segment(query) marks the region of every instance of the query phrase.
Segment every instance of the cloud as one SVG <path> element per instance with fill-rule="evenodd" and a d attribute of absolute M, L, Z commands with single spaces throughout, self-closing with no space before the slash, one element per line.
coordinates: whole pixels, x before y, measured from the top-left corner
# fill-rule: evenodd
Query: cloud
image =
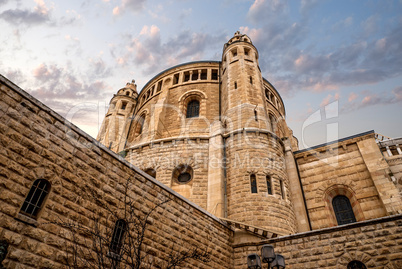
<path fill-rule="evenodd" d="M 253 22 L 257 23 L 261 21 L 267 20 L 267 18 L 272 18 L 272 19 L 279 17 L 282 13 L 287 12 L 288 8 L 288 1 L 284 0 L 255 0 L 253 4 L 250 7 L 247 15 L 249 19 Z"/>
<path fill-rule="evenodd" d="M 348 100 L 348 102 L 351 102 L 355 100 L 358 96 L 358 95 L 353 92 L 352 91 L 349 95 Z"/>
<path fill-rule="evenodd" d="M 322 101 L 320 105 L 320 107 L 324 107 L 328 105 L 330 103 L 334 101 L 339 100 L 339 93 L 336 93 L 334 96 L 330 94 L 325 97 Z"/>
<path fill-rule="evenodd" d="M 372 106 L 383 105 L 390 105 L 398 103 L 402 103 L 402 86 L 399 86 L 390 91 L 385 91 L 381 93 L 373 93 L 369 91 L 364 91 L 361 100 L 357 100 L 357 95 L 353 93 L 350 94 L 348 101 L 350 101 L 341 108 L 342 112 L 349 112 L 353 111 Z"/>
<path fill-rule="evenodd" d="M 29 90 L 37 98 L 50 104 L 62 100 L 66 102 L 66 104 L 72 101 L 80 101 L 84 99 L 95 99 L 104 97 L 103 89 L 105 91 L 108 87 L 104 82 L 100 81 L 90 82 L 85 82 L 89 79 L 84 76 L 79 76 L 75 75 L 71 67 L 67 67 L 63 68 L 53 64 L 49 65 L 42 63 L 32 70 L 32 73 L 35 80 Z M 95 73 L 100 70 L 93 70 Z"/>
<path fill-rule="evenodd" d="M 146 0 L 122 0 L 121 5 L 117 6 L 113 9 L 113 15 L 116 16 L 123 14 L 126 10 L 128 10 L 132 12 L 137 13 L 141 12 L 145 7 Z"/>
<path fill-rule="evenodd" d="M 113 47 L 112 53 L 119 64 L 133 64 L 142 67 L 143 75 L 150 75 L 176 64 L 191 60 L 203 59 L 204 51 L 211 48 L 211 44 L 222 44 L 226 40 L 224 34 L 213 35 L 206 33 L 193 33 L 187 30 L 179 32 L 174 36 L 172 36 L 164 42 L 162 41 L 159 27 L 153 25 L 149 26 L 145 25 L 141 30 L 138 36 L 129 40 L 127 44 Z M 126 49 L 118 52 L 118 47 Z"/>
<path fill-rule="evenodd" d="M 15 24 L 36 25 L 41 24 L 49 22 L 51 9 L 46 6 L 43 0 L 35 0 L 36 5 L 33 10 L 23 9 L 9 9 L 4 11 L 0 14 L 0 18 L 11 24 Z"/>

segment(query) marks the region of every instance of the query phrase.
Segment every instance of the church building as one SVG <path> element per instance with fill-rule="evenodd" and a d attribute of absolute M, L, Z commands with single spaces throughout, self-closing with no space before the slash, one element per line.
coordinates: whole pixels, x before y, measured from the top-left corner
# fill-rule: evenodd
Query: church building
<path fill-rule="evenodd" d="M 71 221 L 87 227 L 93 225 L 90 215 L 99 216 L 105 229 L 116 230 L 120 220 L 107 217 L 103 207 L 93 202 L 89 192 L 97 192 L 109 207 L 118 212 L 122 186 L 127 178 L 133 178 L 130 194 L 139 210 L 151 209 L 166 198 L 170 200 L 152 221 L 152 226 L 143 250 L 154 258 L 153 268 L 162 268 L 167 259 L 166 246 L 178 253 L 192 246 L 208 250 L 212 256 L 208 262 L 190 260 L 179 268 L 258 268 L 249 264 L 251 255 L 260 256 L 262 246 L 269 244 L 284 257 L 287 268 L 402 268 L 402 138 L 390 139 L 369 131 L 300 150 L 297 139 L 286 123 L 286 107 L 277 88 L 261 75 L 258 50 L 247 35 L 237 32 L 223 47 L 222 58 L 216 61 L 197 61 L 174 66 L 155 75 L 139 92 L 134 80 L 128 83 L 113 96 L 96 141 L 4 77 L 0 76 L 0 239 L 9 248 L 1 263 L 8 268 L 63 268 L 65 259 L 71 251 L 63 248 L 73 241 L 58 220 Z"/>

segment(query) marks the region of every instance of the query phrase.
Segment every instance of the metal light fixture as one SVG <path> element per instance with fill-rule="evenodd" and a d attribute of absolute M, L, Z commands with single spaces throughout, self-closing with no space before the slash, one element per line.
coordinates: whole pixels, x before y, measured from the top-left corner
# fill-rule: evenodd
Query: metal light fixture
<path fill-rule="evenodd" d="M 284 269 L 285 267 L 285 261 L 284 257 L 280 254 L 276 254 L 276 256 L 271 265 L 272 268 L 280 269 Z"/>
<path fill-rule="evenodd" d="M 276 257 L 275 255 L 274 248 L 272 245 L 267 244 L 262 246 L 261 253 L 262 262 L 264 263 L 268 263 L 268 264 L 272 263 L 273 259 L 274 261 Z"/>
<path fill-rule="evenodd" d="M 285 261 L 284 257 L 280 254 L 275 254 L 274 249 L 275 248 L 271 245 L 267 244 L 262 246 L 261 253 L 262 262 L 264 263 L 268 263 L 268 269 L 272 268 L 273 269 L 284 269 L 285 267 Z M 247 256 L 247 265 L 249 269 L 261 269 L 262 267 L 261 260 L 259 255 L 255 253 L 253 253 Z"/>
<path fill-rule="evenodd" d="M 257 254 L 253 253 L 253 254 L 248 255 L 247 260 L 247 264 L 249 269 L 261 269 L 261 262 L 260 258 Z"/>

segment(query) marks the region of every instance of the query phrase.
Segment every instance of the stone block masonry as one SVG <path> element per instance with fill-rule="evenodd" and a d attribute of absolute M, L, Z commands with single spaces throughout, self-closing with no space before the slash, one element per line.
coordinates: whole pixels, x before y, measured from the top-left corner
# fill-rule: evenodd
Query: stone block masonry
<path fill-rule="evenodd" d="M 315 268 L 338 269 L 346 269 L 350 262 L 355 260 L 363 262 L 367 268 L 374 269 L 398 269 L 402 268 L 402 215 L 395 215 L 397 216 L 387 217 L 351 224 L 307 232 L 254 243 L 234 244 L 234 269 L 240 269 L 247 268 L 247 255 L 253 253 L 260 254 L 262 245 L 267 244 L 273 245 L 276 253 L 282 254 L 285 258 L 287 269 Z"/>
<path fill-rule="evenodd" d="M 71 235 L 68 230 L 51 222 L 76 222 L 90 228 L 93 223 L 92 215 L 100 216 L 102 225 L 113 229 L 114 221 L 108 218 L 107 209 L 94 203 L 90 193 L 97 193 L 112 210 L 118 212 L 119 206 L 117 197 L 121 197 L 124 184 L 129 178 L 133 181 L 129 194 L 135 202 L 139 212 L 146 212 L 162 201 L 172 199 L 153 215 L 146 237 L 144 249 L 157 262 L 161 264 L 167 259 L 168 251 L 174 248 L 174 253 L 197 246 L 200 250 L 207 249 L 211 252 L 211 261 L 207 263 L 191 260 L 186 261 L 184 268 L 228 268 L 232 263 L 232 250 L 230 241 L 233 231 L 218 219 L 146 174 L 103 146 L 41 103 L 1 76 L 0 107 L 0 240 L 5 240 L 9 243 L 8 254 L 2 264 L 7 268 L 62 268 L 66 254 L 66 245 L 71 244 Z M 33 183 L 36 179 L 45 179 L 51 183 L 50 191 L 38 216 L 33 218 L 20 214 L 21 207 Z M 88 242 L 89 238 L 80 234 L 77 239 L 80 242 Z"/>

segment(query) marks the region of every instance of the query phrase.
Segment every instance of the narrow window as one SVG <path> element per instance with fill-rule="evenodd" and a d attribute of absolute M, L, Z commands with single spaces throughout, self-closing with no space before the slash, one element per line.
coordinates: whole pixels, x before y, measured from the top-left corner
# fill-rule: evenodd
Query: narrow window
<path fill-rule="evenodd" d="M 162 80 L 158 82 L 157 91 L 158 92 L 160 92 L 162 88 Z"/>
<path fill-rule="evenodd" d="M 42 205 L 44 201 L 50 190 L 50 184 L 47 180 L 43 179 L 37 179 L 33 184 L 25 200 L 21 209 L 21 213 L 29 216 L 32 217 L 36 218 L 38 214 L 42 207 Z"/>
<path fill-rule="evenodd" d="M 283 180 L 278 181 L 280 182 L 280 190 L 282 199 L 285 199 L 285 195 L 284 190 Z"/>
<path fill-rule="evenodd" d="M 137 136 L 141 134 L 143 130 L 143 126 L 145 121 L 145 114 L 143 114 L 138 118 L 137 119 L 137 123 L 135 131 L 135 133 Z"/>
<path fill-rule="evenodd" d="M 247 57 L 249 54 L 250 49 L 246 48 L 244 48 L 244 53 Z"/>
<path fill-rule="evenodd" d="M 269 91 L 266 87 L 265 90 L 265 95 L 268 100 L 270 99 L 269 92 Z"/>
<path fill-rule="evenodd" d="M 250 175 L 251 192 L 252 193 L 257 193 L 257 187 L 256 176 L 253 174 Z"/>
<path fill-rule="evenodd" d="M 190 72 L 186 71 L 188 72 L 184 72 L 184 80 L 182 81 L 186 82 L 190 80 Z"/>
<path fill-rule="evenodd" d="M 200 76 L 201 80 L 207 80 L 207 69 L 203 69 L 202 71 L 201 69 L 201 78 Z"/>
<path fill-rule="evenodd" d="M 250 78 L 250 84 L 253 84 L 253 80 L 251 75 Z"/>
<path fill-rule="evenodd" d="M 347 197 L 342 195 L 337 195 L 339 196 L 334 197 L 332 203 L 334 211 L 339 226 L 340 225 L 356 222 L 355 216 L 352 207 L 348 198 Z"/>
<path fill-rule="evenodd" d="M 218 80 L 218 70 L 214 69 L 212 71 L 211 79 L 214 80 Z"/>
<path fill-rule="evenodd" d="M 198 70 L 194 70 L 192 74 L 192 76 L 191 80 L 194 80 L 192 81 L 197 80 L 198 80 Z"/>
<path fill-rule="evenodd" d="M 267 190 L 268 194 L 272 195 L 272 185 L 271 178 L 268 174 L 266 177 L 267 186 Z"/>
<path fill-rule="evenodd" d="M 199 115 L 199 101 L 195 100 L 193 100 L 188 103 L 187 108 L 186 117 L 189 118 L 198 117 Z"/>
<path fill-rule="evenodd" d="M 258 121 L 258 116 L 256 108 L 254 111 L 255 121 Z"/>
<path fill-rule="evenodd" d="M 124 237 L 126 230 L 126 221 L 120 219 L 116 221 L 116 222 L 111 240 L 110 245 L 110 252 L 115 254 L 119 255 L 124 241 Z"/>
<path fill-rule="evenodd" d="M 237 82 L 234 82 L 234 88 L 237 89 Z"/>
<path fill-rule="evenodd" d="M 123 100 L 121 107 L 122 110 L 126 110 L 125 109 L 127 105 L 127 102 L 124 102 Z"/>
<path fill-rule="evenodd" d="M 237 50 L 235 49 L 233 50 L 232 51 L 232 56 L 235 57 L 237 56 Z"/>
<path fill-rule="evenodd" d="M 275 117 L 271 114 L 269 114 L 269 118 L 270 122 L 271 132 L 275 132 L 276 128 L 276 121 Z"/>
<path fill-rule="evenodd" d="M 173 85 L 178 84 L 179 80 L 179 75 L 181 74 L 178 73 L 174 75 L 173 80 Z"/>

